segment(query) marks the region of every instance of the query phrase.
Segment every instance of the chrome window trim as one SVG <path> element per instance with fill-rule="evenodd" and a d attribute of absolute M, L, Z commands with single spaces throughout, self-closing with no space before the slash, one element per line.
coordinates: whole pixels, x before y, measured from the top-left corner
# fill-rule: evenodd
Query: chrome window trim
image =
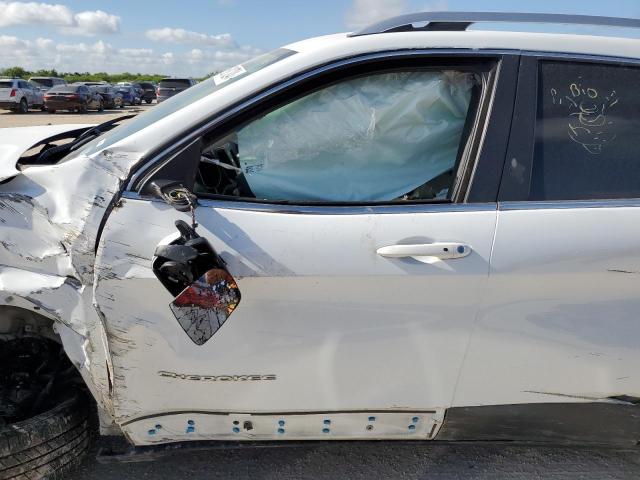
<path fill-rule="evenodd" d="M 474 50 L 457 48 L 441 49 L 436 48 L 422 49 L 418 48 L 376 52 L 347 58 L 330 63 L 296 75 L 295 77 L 277 84 L 267 90 L 244 101 L 198 128 L 155 155 L 141 166 L 130 178 L 125 190 L 132 191 L 135 184 L 143 177 L 149 174 L 151 168 L 163 158 L 195 138 L 243 110 L 260 102 L 266 98 L 314 76 L 342 67 L 372 60 L 404 56 L 447 55 L 475 57 L 490 55 L 516 55 L 521 53 L 517 50 L 499 49 Z"/>
<path fill-rule="evenodd" d="M 263 213 L 322 215 L 359 215 L 376 214 L 431 213 L 468 212 L 494 211 L 498 208 L 496 203 L 438 203 L 367 205 L 347 205 L 343 206 L 333 205 L 296 205 L 224 200 L 198 199 L 198 207 L 258 212 Z M 156 202 L 166 205 L 164 201 L 160 199 L 146 196 L 142 196 L 135 192 L 123 192 L 122 199 L 152 202 Z"/>
<path fill-rule="evenodd" d="M 600 199 L 598 200 L 561 200 L 539 201 L 516 201 L 498 202 L 498 211 L 531 210 L 571 209 L 604 208 L 613 208 L 640 207 L 640 199 Z"/>

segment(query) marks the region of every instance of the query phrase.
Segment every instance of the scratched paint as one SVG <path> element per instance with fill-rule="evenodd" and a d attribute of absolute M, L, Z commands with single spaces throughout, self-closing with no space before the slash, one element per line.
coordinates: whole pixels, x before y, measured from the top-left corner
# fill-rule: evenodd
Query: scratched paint
<path fill-rule="evenodd" d="M 550 93 L 552 97 L 553 104 L 567 109 L 567 134 L 570 139 L 580 145 L 589 153 L 593 155 L 600 155 L 607 145 L 612 143 L 616 138 L 614 117 L 609 113 L 620 101 L 616 90 L 603 91 L 588 85 L 579 77 L 576 81 L 571 83 L 565 88 L 551 88 Z"/>

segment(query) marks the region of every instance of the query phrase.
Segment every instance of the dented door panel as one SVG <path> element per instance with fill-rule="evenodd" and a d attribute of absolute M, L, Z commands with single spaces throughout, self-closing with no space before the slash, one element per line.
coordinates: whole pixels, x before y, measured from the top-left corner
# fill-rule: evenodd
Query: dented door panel
<path fill-rule="evenodd" d="M 129 422 L 140 417 L 176 411 L 247 412 L 327 411 L 442 408 L 449 405 L 478 305 L 485 286 L 496 215 L 495 205 L 467 206 L 423 206 L 424 212 L 377 214 L 366 208 L 357 214 L 295 214 L 290 206 L 280 212 L 225 207 L 225 202 L 205 202 L 197 208 L 198 231 L 222 257 L 242 294 L 242 302 L 208 342 L 199 346 L 188 337 L 169 307 L 174 298 L 154 276 L 151 266 L 156 245 L 176 239 L 174 220 L 191 218 L 157 201 L 126 198 L 107 220 L 99 248 L 96 299 L 104 312 L 114 367 L 114 401 L 118 422 Z M 473 249 L 468 257 L 425 264 L 411 259 L 383 258 L 375 253 L 379 247 L 400 242 L 419 243 L 440 241 L 463 242 Z"/>

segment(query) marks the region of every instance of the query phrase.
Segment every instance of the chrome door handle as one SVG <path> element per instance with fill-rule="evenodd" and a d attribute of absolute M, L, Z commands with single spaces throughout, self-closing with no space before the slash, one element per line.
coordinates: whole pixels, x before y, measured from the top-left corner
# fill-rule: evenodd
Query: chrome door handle
<path fill-rule="evenodd" d="M 422 262 L 429 263 L 439 259 L 446 260 L 461 258 L 468 256 L 471 252 L 471 248 L 467 245 L 462 243 L 457 243 L 444 242 L 440 243 L 401 245 L 400 244 L 381 247 L 376 250 L 378 255 L 389 258 L 399 258 L 410 257 Z"/>

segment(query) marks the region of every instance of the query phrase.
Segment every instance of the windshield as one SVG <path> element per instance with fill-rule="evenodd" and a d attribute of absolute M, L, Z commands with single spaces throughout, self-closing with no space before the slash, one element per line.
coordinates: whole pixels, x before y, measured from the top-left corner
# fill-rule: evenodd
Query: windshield
<path fill-rule="evenodd" d="M 209 78 L 187 89 L 150 109 L 131 120 L 119 126 L 88 143 L 82 148 L 72 153 L 73 156 L 90 155 L 108 147 L 185 107 L 238 80 L 262 69 L 296 53 L 292 50 L 281 48 L 265 54 L 231 68 Z"/>

